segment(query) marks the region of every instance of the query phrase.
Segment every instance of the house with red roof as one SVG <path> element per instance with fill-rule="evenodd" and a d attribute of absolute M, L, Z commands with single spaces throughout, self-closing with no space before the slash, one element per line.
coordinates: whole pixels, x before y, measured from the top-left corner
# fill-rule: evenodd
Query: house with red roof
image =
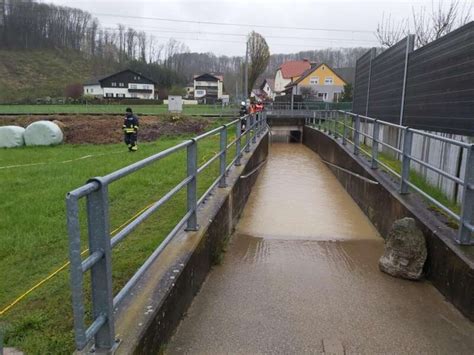
<path fill-rule="evenodd" d="M 311 64 L 309 60 L 303 59 L 304 60 L 290 61 L 284 62 L 277 70 L 275 76 L 274 86 L 274 90 L 278 95 L 285 91 L 285 87 L 290 83 L 297 80 L 303 73 L 311 68 Z"/>

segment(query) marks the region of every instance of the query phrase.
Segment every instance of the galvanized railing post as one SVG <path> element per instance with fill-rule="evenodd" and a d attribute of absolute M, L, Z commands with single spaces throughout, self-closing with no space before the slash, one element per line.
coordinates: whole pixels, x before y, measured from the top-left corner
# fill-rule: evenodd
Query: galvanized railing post
<path fill-rule="evenodd" d="M 413 133 L 407 126 L 403 132 L 403 143 L 402 158 L 401 175 L 400 194 L 404 194 L 408 193 L 409 187 L 407 183 L 409 181 L 410 167 L 410 161 L 411 161 L 410 157 L 412 149 L 412 143 Z"/>
<path fill-rule="evenodd" d="M 331 129 L 331 121 L 332 119 L 329 111 L 326 111 L 326 115 L 327 119 L 326 123 L 328 135 L 331 135 L 332 134 Z"/>
<path fill-rule="evenodd" d="M 256 129 L 258 122 L 258 113 L 255 113 L 253 116 L 253 132 L 252 143 L 256 143 L 257 136 L 256 135 Z"/>
<path fill-rule="evenodd" d="M 458 243 L 466 245 L 474 244 L 473 232 L 472 229 L 474 225 L 474 145 L 473 144 L 467 149 L 466 166 L 464 176 L 464 181 L 462 203 L 460 218 L 460 225 L 457 240 Z"/>
<path fill-rule="evenodd" d="M 355 118 L 354 133 L 354 155 L 358 155 L 359 154 L 360 138 L 360 118 L 358 114 L 357 114 Z"/>
<path fill-rule="evenodd" d="M 252 116 L 251 114 L 247 117 L 246 132 L 246 141 L 245 152 L 249 152 L 250 151 L 250 147 L 251 141 L 250 136 L 252 125 L 253 119 L 252 121 Z"/>
<path fill-rule="evenodd" d="M 344 113 L 343 118 L 343 128 L 342 141 L 342 145 L 346 145 L 347 144 L 346 139 L 347 133 L 347 129 L 346 122 L 347 114 Z"/>
<path fill-rule="evenodd" d="M 113 304 L 112 273 L 111 248 L 110 239 L 108 207 L 109 209 L 108 192 L 108 186 L 102 182 L 100 178 L 95 178 L 90 181 L 96 181 L 99 185 L 99 189 L 87 195 L 87 207 L 89 243 L 89 253 L 92 254 L 97 252 L 103 253 L 103 257 L 91 267 L 91 285 L 92 301 L 93 319 L 104 318 L 105 320 L 95 334 L 95 346 L 96 350 L 109 350 L 113 348 L 115 344 L 114 315 Z"/>
<path fill-rule="evenodd" d="M 337 140 L 338 135 L 337 130 L 337 122 L 338 116 L 336 111 L 332 111 L 332 112 L 334 119 L 334 136 Z"/>
<path fill-rule="evenodd" d="M 220 174 L 221 178 L 219 182 L 219 187 L 223 188 L 227 186 L 226 181 L 226 171 L 227 149 L 227 127 L 224 125 L 222 130 L 220 132 Z"/>
<path fill-rule="evenodd" d="M 318 128 L 321 132 L 322 128 L 322 116 L 321 112 L 318 112 Z"/>
<path fill-rule="evenodd" d="M 371 167 L 373 169 L 377 169 L 378 167 L 378 150 L 379 130 L 379 123 L 376 119 L 373 124 L 372 146 Z"/>
<path fill-rule="evenodd" d="M 191 214 L 187 222 L 187 226 L 186 230 L 193 231 L 198 230 L 197 219 L 197 141 L 194 139 L 192 139 L 192 143 L 187 148 L 187 173 L 188 177 L 191 177 L 191 181 L 187 185 L 187 211 L 192 213 Z"/>
<path fill-rule="evenodd" d="M 316 125 L 316 113 L 317 112 L 313 111 L 313 117 L 312 126 L 315 127 Z"/>
<path fill-rule="evenodd" d="M 72 293 L 72 302 L 74 317 L 74 327 L 76 346 L 78 350 L 82 350 L 87 345 L 86 328 L 84 318 L 85 312 L 83 294 L 83 276 L 81 250 L 80 226 L 79 217 L 79 208 L 78 199 L 69 193 L 66 197 L 67 215 L 67 224 L 69 239 L 69 252 L 71 264 L 70 269 L 70 281 Z"/>
<path fill-rule="evenodd" d="M 241 131 L 242 119 L 239 119 L 236 125 L 236 155 L 235 164 L 236 166 L 240 166 L 241 164 Z"/>

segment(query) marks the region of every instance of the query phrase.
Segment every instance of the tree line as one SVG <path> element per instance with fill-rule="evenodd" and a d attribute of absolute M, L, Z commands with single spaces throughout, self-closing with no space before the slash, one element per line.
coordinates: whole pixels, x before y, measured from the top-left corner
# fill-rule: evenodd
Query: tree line
<path fill-rule="evenodd" d="M 183 86 L 193 80 L 193 75 L 208 72 L 224 74 L 225 91 L 231 94 L 243 92 L 244 53 L 240 56 L 217 56 L 211 53 L 191 53 L 188 47 L 183 43 L 171 38 L 165 43 L 158 42 L 154 36 L 119 23 L 115 28 L 104 27 L 89 13 L 79 9 L 36 2 L 32 0 L 0 0 L 0 49 L 48 49 L 73 50 L 103 64 L 108 63 L 109 71 L 127 68 L 139 71 L 166 87 L 177 85 Z M 304 51 L 293 54 L 272 54 L 266 61 L 266 68 L 256 81 L 257 86 L 262 77 L 273 77 L 277 68 L 286 60 L 307 59 L 319 63 L 324 62 L 334 67 L 355 66 L 355 60 L 367 50 L 362 48 L 337 48 L 324 50 Z M 103 71 L 104 65 L 100 65 L 97 70 Z"/>

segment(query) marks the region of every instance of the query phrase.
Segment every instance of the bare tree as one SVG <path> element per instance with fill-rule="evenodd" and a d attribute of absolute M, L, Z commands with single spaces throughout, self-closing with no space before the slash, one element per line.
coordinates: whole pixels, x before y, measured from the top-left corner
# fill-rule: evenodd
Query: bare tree
<path fill-rule="evenodd" d="M 252 31 L 249 35 L 247 42 L 249 58 L 249 67 L 248 88 L 249 92 L 246 94 L 250 96 L 251 91 L 256 82 L 260 75 L 262 75 L 267 67 L 270 59 L 270 54 L 269 47 L 264 37 L 258 33 Z"/>
<path fill-rule="evenodd" d="M 473 6 L 473 2 L 461 2 L 461 0 L 450 0 L 449 4 L 445 5 L 445 1 L 441 0 L 436 4 L 432 3 L 431 10 L 428 12 L 424 6 L 418 9 L 412 8 L 411 23 L 409 19 L 404 19 L 397 22 L 393 20 L 390 15 L 386 18 L 384 14 L 381 22 L 377 25 L 376 35 L 380 43 L 384 46 L 391 46 L 399 41 L 411 31 L 415 34 L 415 47 L 417 48 L 425 45 L 468 23 L 471 19 Z"/>
<path fill-rule="evenodd" d="M 408 20 L 405 19 L 399 22 L 395 22 L 389 14 L 387 18 L 385 18 L 385 14 L 382 15 L 382 20 L 377 26 L 376 32 L 376 36 L 379 41 L 381 45 L 389 47 L 395 44 L 403 38 L 407 33 Z"/>
<path fill-rule="evenodd" d="M 137 36 L 138 42 L 139 58 L 142 62 L 146 62 L 146 43 L 147 39 L 146 34 L 144 31 L 140 31 Z"/>

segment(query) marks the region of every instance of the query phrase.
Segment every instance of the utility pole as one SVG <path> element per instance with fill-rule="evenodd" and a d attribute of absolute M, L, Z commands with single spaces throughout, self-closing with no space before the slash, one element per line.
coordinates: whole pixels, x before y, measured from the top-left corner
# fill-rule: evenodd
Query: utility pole
<path fill-rule="evenodd" d="M 244 88 L 245 86 L 244 98 L 246 101 L 248 94 L 248 50 L 249 52 L 248 43 L 249 41 L 247 37 L 246 47 L 245 64 L 245 77 L 244 82 L 245 80 Z"/>

